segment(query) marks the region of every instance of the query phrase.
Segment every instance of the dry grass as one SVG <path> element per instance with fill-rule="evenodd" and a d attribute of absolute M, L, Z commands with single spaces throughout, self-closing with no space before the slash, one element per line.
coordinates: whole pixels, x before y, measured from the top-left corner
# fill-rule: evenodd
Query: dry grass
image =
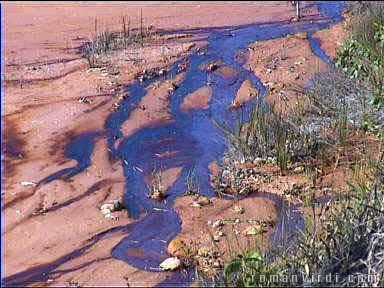
<path fill-rule="evenodd" d="M 116 50 L 125 49 L 130 46 L 135 45 L 145 45 L 143 44 L 152 40 L 156 32 L 153 26 L 144 27 L 142 14 L 141 13 L 140 23 L 140 27 L 136 29 L 132 29 L 130 19 L 125 16 L 121 18 L 121 31 L 113 32 L 106 28 L 99 30 L 97 21 L 95 18 L 95 28 L 94 35 L 86 42 L 81 46 L 82 54 L 87 60 L 91 68 L 99 67 L 101 64 L 103 55 Z"/>

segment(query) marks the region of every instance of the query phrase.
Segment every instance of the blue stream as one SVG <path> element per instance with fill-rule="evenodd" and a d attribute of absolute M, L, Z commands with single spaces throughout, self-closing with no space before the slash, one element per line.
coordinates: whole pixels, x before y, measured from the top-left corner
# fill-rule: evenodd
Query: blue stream
<path fill-rule="evenodd" d="M 190 169 L 194 168 L 199 182 L 201 193 L 210 197 L 215 195 L 210 183 L 210 172 L 207 165 L 214 160 L 220 162 L 226 147 L 226 137 L 213 123 L 213 119 L 232 127 L 239 115 L 239 111 L 228 108 L 243 80 L 250 79 L 260 92 L 260 96 L 264 96 L 267 91 L 258 78 L 251 72 L 243 68 L 244 59 L 235 56 L 253 42 L 273 39 L 300 32 L 308 32 L 308 40 L 314 54 L 329 64 L 330 60 L 321 48 L 318 40 L 312 37 L 313 32 L 326 28 L 342 20 L 341 14 L 344 4 L 340 2 L 321 2 L 317 4 L 322 16 L 312 21 L 303 21 L 296 23 L 285 21 L 204 30 L 209 44 L 205 48 L 206 53 L 202 55 L 194 53 L 188 57 L 189 64 L 184 79 L 177 90 L 171 96 L 171 112 L 173 121 L 158 127 L 145 128 L 126 138 L 115 149 L 115 140 L 124 137 L 120 128 L 146 93 L 146 88 L 160 78 L 147 80 L 142 83 L 137 82 L 127 87 L 128 96 L 116 112 L 111 113 L 106 121 L 104 131 L 89 132 L 80 136 L 68 144 L 65 153 L 66 157 L 77 160 L 78 164 L 74 167 L 61 170 L 40 181 L 40 185 L 61 178 L 69 178 L 81 172 L 91 164 L 90 157 L 92 153 L 95 136 L 104 135 L 108 138 L 108 150 L 115 159 L 120 159 L 123 166 L 126 179 L 124 198 L 130 216 L 139 219 L 129 226 L 129 233 L 112 251 L 112 256 L 140 269 L 158 271 L 159 263 L 167 257 L 166 248 L 167 243 L 174 238 L 181 229 L 181 221 L 173 206 L 174 199 L 186 190 L 185 180 Z M 173 167 L 182 167 L 181 175 L 166 192 L 167 196 L 166 201 L 158 201 L 147 198 L 148 189 L 143 176 L 150 174 L 153 169 L 160 167 L 167 169 Z M 272 240 L 279 241 L 284 235 L 302 229 L 304 224 L 301 215 L 296 208 L 285 205 L 278 196 L 266 194 L 261 197 L 267 197 L 279 203 L 281 207 L 281 217 Z M 208 79 L 211 83 L 212 95 L 208 109 L 196 109 L 188 113 L 181 111 L 180 105 L 188 94 L 207 84 Z M 213 72 L 208 72 L 199 68 L 200 64 L 219 59 L 237 72 L 236 78 L 228 80 Z M 186 285 L 192 281 L 193 275 L 192 271 L 177 271 L 169 278 L 158 286 Z M 3 279 L 7 285 L 24 285 L 41 279 L 35 274 L 26 271 Z M 250 110 L 259 99 L 254 99 L 242 107 L 245 122 Z M 177 73 L 177 62 L 167 74 L 163 79 L 172 79 Z M 155 155 L 171 150 L 170 156 L 159 157 Z M 142 256 L 133 256 L 141 253 L 128 253 L 132 249 L 142 252 Z M 45 273 L 52 272 L 52 265 L 47 265 Z M 288 218 L 282 215 L 289 212 Z"/>

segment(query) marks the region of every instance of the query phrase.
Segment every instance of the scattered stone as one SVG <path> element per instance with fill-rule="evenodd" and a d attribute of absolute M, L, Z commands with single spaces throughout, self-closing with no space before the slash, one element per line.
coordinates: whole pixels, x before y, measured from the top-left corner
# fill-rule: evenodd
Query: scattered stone
<path fill-rule="evenodd" d="M 295 168 L 294 168 L 293 172 L 295 173 L 299 173 L 297 174 L 302 173 L 304 172 L 304 167 L 303 166 L 299 166 Z"/>
<path fill-rule="evenodd" d="M 306 39 L 307 39 L 307 33 L 305 32 L 300 32 L 296 34 L 296 37 L 303 40 Z"/>
<path fill-rule="evenodd" d="M 203 206 L 195 201 L 194 202 L 193 201 L 191 205 L 192 207 L 196 207 L 199 208 Z"/>
<path fill-rule="evenodd" d="M 118 110 L 120 106 L 120 104 L 119 103 L 115 103 L 114 102 L 113 107 L 114 110 Z"/>
<path fill-rule="evenodd" d="M 168 245 L 167 249 L 169 254 L 172 256 L 174 256 L 185 257 L 187 253 L 188 249 L 187 247 L 183 241 L 178 239 L 173 239 Z"/>
<path fill-rule="evenodd" d="M 79 284 L 79 282 L 72 280 L 68 281 L 67 282 L 69 287 L 74 287 L 78 288 L 82 286 Z"/>
<path fill-rule="evenodd" d="M 217 70 L 218 69 L 218 65 L 215 63 L 210 63 L 207 68 L 207 70 L 212 72 L 213 71 Z"/>
<path fill-rule="evenodd" d="M 25 70 L 32 71 L 42 70 L 42 67 L 40 66 L 35 67 L 37 66 L 29 66 L 25 68 L 27 69 Z"/>
<path fill-rule="evenodd" d="M 111 210 L 107 209 L 101 209 L 101 213 L 104 215 L 110 214 L 111 212 Z"/>
<path fill-rule="evenodd" d="M 164 193 L 162 192 L 164 191 L 159 190 L 155 190 L 157 191 L 154 191 L 149 194 L 149 198 L 151 198 L 157 200 L 163 200 L 165 197 Z"/>
<path fill-rule="evenodd" d="M 143 82 L 149 79 L 153 79 L 153 78 L 165 75 L 167 72 L 167 70 L 163 68 L 154 68 L 149 70 L 145 69 L 141 72 L 135 75 L 135 78 L 141 82 Z"/>
<path fill-rule="evenodd" d="M 29 181 L 22 181 L 19 183 L 23 186 L 36 186 L 37 184 L 33 182 Z"/>
<path fill-rule="evenodd" d="M 210 198 L 203 196 L 199 196 L 197 200 L 193 201 L 194 202 L 190 205 L 194 207 L 199 207 L 211 205 L 212 203 L 210 199 Z"/>
<path fill-rule="evenodd" d="M 180 267 L 181 263 L 181 261 L 176 257 L 166 258 L 161 264 L 160 262 L 160 268 L 164 271 L 171 271 L 175 270 Z"/>
<path fill-rule="evenodd" d="M 242 214 L 246 211 L 245 210 L 243 207 L 239 206 L 234 206 L 233 209 L 234 212 L 238 214 Z"/>
<path fill-rule="evenodd" d="M 241 105 L 239 101 L 235 99 L 231 102 L 231 106 L 234 108 L 239 108 Z"/>
<path fill-rule="evenodd" d="M 253 164 L 259 166 L 265 163 L 266 161 L 265 159 L 258 157 L 253 160 Z"/>
<path fill-rule="evenodd" d="M 325 194 L 329 194 L 333 192 L 334 192 L 332 188 L 330 187 L 324 187 L 320 190 Z"/>
<path fill-rule="evenodd" d="M 219 242 L 220 240 L 220 236 L 218 235 L 214 235 L 213 238 L 214 243 L 215 242 Z"/>
<path fill-rule="evenodd" d="M 115 216 L 111 213 L 107 213 L 109 214 L 105 214 L 104 216 L 107 220 L 108 219 L 116 221 L 120 219 L 119 218 L 118 216 Z"/>
<path fill-rule="evenodd" d="M 112 212 L 119 211 L 123 209 L 124 209 L 124 205 L 119 201 L 118 200 L 114 200 L 110 202 L 112 203 L 106 203 L 100 206 L 100 210 L 106 219 L 118 220 L 118 217 L 113 215 Z"/>
<path fill-rule="evenodd" d="M 42 207 L 44 208 L 36 209 L 36 210 L 32 212 L 32 215 L 36 216 L 39 215 L 47 215 L 45 214 L 49 211 L 48 210 L 46 207 Z"/>
<path fill-rule="evenodd" d="M 197 252 L 197 255 L 201 257 L 208 257 L 210 252 L 210 249 L 204 246 L 202 247 L 200 247 Z"/>
<path fill-rule="evenodd" d="M 220 227 L 224 225 L 224 222 L 220 219 L 216 220 L 214 223 L 213 221 L 212 227 L 215 228 Z"/>
<path fill-rule="evenodd" d="M 256 235 L 261 234 L 262 230 L 262 228 L 258 225 L 251 225 L 253 226 L 249 226 L 244 230 L 244 234 L 248 236 Z"/>
<path fill-rule="evenodd" d="M 79 97 L 77 100 L 79 103 L 90 104 L 93 102 L 88 98 L 90 97 Z"/>
<path fill-rule="evenodd" d="M 98 71 L 98 72 L 102 72 L 105 71 L 105 68 L 95 67 L 93 68 L 88 68 L 86 71 L 86 73 Z"/>
<path fill-rule="evenodd" d="M 304 184 L 302 183 L 295 183 L 291 186 L 293 187 L 289 187 L 283 190 L 283 194 L 286 195 L 288 195 L 296 197 L 301 195 L 304 189 Z"/>
<path fill-rule="evenodd" d="M 112 203 L 108 203 L 101 205 L 100 210 L 108 210 L 112 212 L 114 211 L 114 204 Z"/>
<path fill-rule="evenodd" d="M 272 164 L 276 164 L 277 161 L 275 157 L 267 157 L 266 161 L 267 159 L 267 163 Z"/>
<path fill-rule="evenodd" d="M 176 85 L 176 84 L 172 82 L 168 88 L 169 93 L 170 92 L 173 92 L 178 89 L 178 85 Z"/>
<path fill-rule="evenodd" d="M 166 74 L 167 72 L 167 70 L 163 68 L 161 69 L 160 70 L 158 74 L 160 75 L 158 76 L 162 76 Z"/>
<path fill-rule="evenodd" d="M 188 64 L 187 62 L 183 62 L 185 63 L 178 64 L 177 69 L 177 73 L 180 73 L 187 70 L 187 66 Z"/>
<path fill-rule="evenodd" d="M 119 100 L 123 100 L 127 98 L 129 96 L 126 94 L 118 94 L 117 97 Z"/>
<path fill-rule="evenodd" d="M 198 47 L 196 51 L 197 51 L 197 55 L 202 56 L 206 54 L 206 51 Z"/>

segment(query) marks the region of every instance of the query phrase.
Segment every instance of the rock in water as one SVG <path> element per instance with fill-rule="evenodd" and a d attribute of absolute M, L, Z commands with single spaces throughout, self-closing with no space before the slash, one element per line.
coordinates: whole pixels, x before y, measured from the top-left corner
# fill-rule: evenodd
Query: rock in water
<path fill-rule="evenodd" d="M 160 268 L 165 271 L 171 271 L 176 269 L 180 267 L 181 263 L 181 261 L 176 257 L 166 258 L 161 264 L 160 262 Z"/>

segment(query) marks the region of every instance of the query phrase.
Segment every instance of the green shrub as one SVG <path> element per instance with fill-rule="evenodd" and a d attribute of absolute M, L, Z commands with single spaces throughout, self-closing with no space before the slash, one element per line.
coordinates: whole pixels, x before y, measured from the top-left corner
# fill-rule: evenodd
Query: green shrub
<path fill-rule="evenodd" d="M 266 263 L 260 252 L 256 251 L 245 251 L 230 261 L 229 263 L 225 265 L 223 275 L 215 281 L 216 286 L 237 287 L 279 287 L 279 281 L 269 281 L 272 279 L 272 275 L 280 276 L 281 273 L 278 268 L 273 265 L 270 265 Z"/>
<path fill-rule="evenodd" d="M 354 18 L 351 28 L 351 33 L 350 37 L 344 44 L 341 49 L 337 51 L 335 62 L 336 67 L 340 68 L 351 76 L 369 84 L 373 92 L 371 104 L 378 108 L 384 107 L 384 17 L 384 4 L 372 2 L 370 4 L 364 5 L 364 9 L 358 11 Z"/>

